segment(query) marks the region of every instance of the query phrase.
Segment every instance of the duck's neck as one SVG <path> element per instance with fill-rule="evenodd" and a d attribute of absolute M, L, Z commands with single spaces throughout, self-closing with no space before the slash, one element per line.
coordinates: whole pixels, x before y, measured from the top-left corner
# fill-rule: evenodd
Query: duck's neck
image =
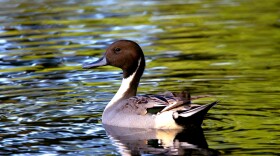
<path fill-rule="evenodd" d="M 138 61 L 136 68 L 131 74 L 127 73 L 127 71 L 123 71 L 123 79 L 120 87 L 115 95 L 112 99 L 108 104 L 105 109 L 107 109 L 111 107 L 115 104 L 119 103 L 121 101 L 129 98 L 136 95 L 139 82 L 144 70 L 145 66 L 145 61 L 144 57 L 141 57 Z"/>

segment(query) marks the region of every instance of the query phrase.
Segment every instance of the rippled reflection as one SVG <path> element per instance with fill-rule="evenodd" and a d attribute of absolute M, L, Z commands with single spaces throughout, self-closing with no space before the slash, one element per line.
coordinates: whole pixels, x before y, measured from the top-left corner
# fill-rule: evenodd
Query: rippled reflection
<path fill-rule="evenodd" d="M 103 125 L 106 131 L 110 138 L 114 141 L 114 145 L 118 147 L 121 154 L 124 155 L 140 155 L 145 154 L 168 155 L 209 155 L 207 156 L 214 155 L 219 155 L 219 152 L 208 148 L 208 145 L 206 141 L 204 136 L 203 131 L 200 127 L 181 130 L 163 130 L 143 129 L 123 128 L 106 125 Z"/>

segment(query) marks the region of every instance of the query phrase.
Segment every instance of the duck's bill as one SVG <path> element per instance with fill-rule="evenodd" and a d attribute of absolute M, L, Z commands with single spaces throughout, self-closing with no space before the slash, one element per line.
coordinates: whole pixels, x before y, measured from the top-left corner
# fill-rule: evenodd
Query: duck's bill
<path fill-rule="evenodd" d="M 107 58 L 103 57 L 98 60 L 94 62 L 88 63 L 83 64 L 83 68 L 85 69 L 96 68 L 94 67 L 104 66 L 108 64 L 106 59 Z"/>

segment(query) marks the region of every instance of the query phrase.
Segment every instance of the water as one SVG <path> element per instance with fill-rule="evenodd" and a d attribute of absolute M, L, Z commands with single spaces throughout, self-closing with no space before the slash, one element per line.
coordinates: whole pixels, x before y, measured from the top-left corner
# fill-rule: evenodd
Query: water
<path fill-rule="evenodd" d="M 106 1 L 36 0 L 0 0 L 0 155 L 119 155 L 132 152 L 140 152 L 133 147 L 143 147 L 142 154 L 158 154 L 154 151 L 167 152 L 158 149 L 169 149 L 177 154 L 180 150 L 189 154 L 214 155 L 218 154 L 225 155 L 279 155 L 280 134 L 279 79 L 280 56 L 279 49 L 280 33 L 279 4 L 277 0 L 264 1 L 256 0 L 218 0 L 130 1 L 126 0 Z M 193 134 L 177 132 L 151 132 L 150 137 L 134 138 L 116 135 L 112 132 L 107 135 L 101 123 L 101 113 L 120 85 L 120 70 L 112 67 L 104 67 L 88 71 L 81 68 L 82 63 L 100 57 L 107 45 L 116 40 L 124 38 L 136 41 L 142 46 L 146 56 L 147 66 L 139 88 L 139 94 L 163 92 L 167 90 L 172 91 L 188 90 L 194 95 L 213 95 L 209 98 L 199 99 L 193 102 L 204 104 L 218 99 L 222 101 L 209 112 L 203 126 L 203 130 L 198 135 L 200 142 L 195 142 L 187 135 L 182 135 L 178 138 L 178 134 Z M 172 143 L 177 134 L 177 143 Z M 162 134 L 161 137 L 153 135 L 156 133 Z M 140 135 L 144 132 L 135 131 Z M 132 137 L 135 132 L 131 131 Z"/>

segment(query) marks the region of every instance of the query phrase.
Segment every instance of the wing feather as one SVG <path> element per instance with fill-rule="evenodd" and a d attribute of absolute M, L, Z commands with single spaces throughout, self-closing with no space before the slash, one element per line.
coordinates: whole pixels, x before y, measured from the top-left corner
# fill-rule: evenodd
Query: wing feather
<path fill-rule="evenodd" d="M 190 101 L 184 97 L 180 97 L 174 96 L 174 94 L 170 92 L 168 92 L 161 95 L 147 95 L 135 96 L 128 99 L 127 98 L 126 108 L 130 110 L 129 111 L 133 112 L 133 111 L 140 115 L 144 115 L 148 113 L 153 114 L 161 113 L 167 111 L 186 105 L 190 104 Z"/>

